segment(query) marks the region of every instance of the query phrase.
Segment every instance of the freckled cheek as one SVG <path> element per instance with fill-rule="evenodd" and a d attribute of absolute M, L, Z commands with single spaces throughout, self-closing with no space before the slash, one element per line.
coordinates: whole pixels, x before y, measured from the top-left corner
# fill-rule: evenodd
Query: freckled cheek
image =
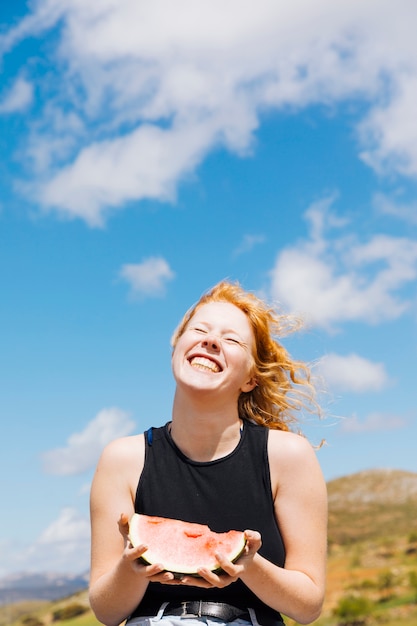
<path fill-rule="evenodd" d="M 179 370 L 181 360 L 180 362 L 180 360 L 178 351 L 175 349 L 172 354 L 171 359 L 171 368 L 174 374 Z"/>
<path fill-rule="evenodd" d="M 171 358 L 171 368 L 174 374 L 179 372 L 187 363 L 185 356 L 186 352 L 184 348 L 183 348 L 181 344 L 181 340 L 179 340 L 172 353 Z"/>

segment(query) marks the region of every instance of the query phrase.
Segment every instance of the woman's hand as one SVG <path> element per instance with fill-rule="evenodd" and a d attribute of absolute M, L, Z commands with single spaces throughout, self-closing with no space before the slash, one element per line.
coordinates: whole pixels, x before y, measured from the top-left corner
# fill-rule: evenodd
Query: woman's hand
<path fill-rule="evenodd" d="M 132 546 L 129 537 L 129 520 L 128 516 L 122 513 L 118 521 L 119 531 L 123 537 L 124 541 L 124 548 L 122 556 L 122 559 L 130 565 L 134 571 L 141 574 L 150 581 L 157 581 L 157 576 L 164 572 L 164 567 L 160 564 L 147 565 L 139 560 L 149 547 L 144 544 L 140 544 L 135 547 Z"/>
<path fill-rule="evenodd" d="M 243 554 L 235 564 L 220 554 L 216 555 L 220 566 L 222 569 L 222 573 L 216 573 L 202 567 L 198 571 L 199 578 L 187 575 L 183 575 L 179 577 L 171 572 L 163 572 L 152 576 L 150 580 L 154 582 L 159 582 L 164 584 L 192 586 L 202 588 L 222 588 L 227 586 L 236 581 L 252 562 L 254 556 L 258 551 L 262 544 L 260 532 L 249 530 L 245 530 L 246 544 Z"/>

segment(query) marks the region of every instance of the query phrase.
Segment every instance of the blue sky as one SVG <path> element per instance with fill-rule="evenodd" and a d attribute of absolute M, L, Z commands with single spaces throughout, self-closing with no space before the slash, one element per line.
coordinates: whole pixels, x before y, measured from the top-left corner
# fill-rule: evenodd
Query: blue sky
<path fill-rule="evenodd" d="M 313 444 L 328 441 L 317 453 L 327 480 L 375 467 L 417 471 L 416 381 L 417 171 L 417 46 L 414 33 L 417 14 L 415 0 L 316 1 L 295 0 L 291 3 L 263 0 L 246 7 L 240 1 L 142 0 L 42 0 L 2 4 L 0 11 L 0 52 L 2 79 L 0 87 L 0 314 L 1 340 L 0 363 L 1 466 L 0 577 L 20 571 L 84 572 L 89 566 L 88 494 L 93 471 L 102 447 L 114 438 L 169 421 L 173 387 L 170 365 L 170 337 L 183 312 L 219 279 L 228 278 L 305 318 L 305 330 L 282 340 L 295 357 L 309 361 L 323 384 L 321 398 L 326 417 L 321 422 L 307 417 L 301 426 Z"/>

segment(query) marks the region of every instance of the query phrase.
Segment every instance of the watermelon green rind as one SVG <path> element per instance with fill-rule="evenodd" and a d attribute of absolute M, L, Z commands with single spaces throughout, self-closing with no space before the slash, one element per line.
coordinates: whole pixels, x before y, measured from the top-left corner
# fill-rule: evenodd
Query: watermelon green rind
<path fill-rule="evenodd" d="M 212 532 L 208 526 L 171 519 L 145 515 L 136 513 L 132 516 L 129 526 L 129 540 L 134 547 L 143 543 L 149 547 L 141 557 L 142 562 L 149 564 L 161 563 L 166 571 L 179 575 L 185 574 L 194 576 L 198 576 L 197 569 L 204 567 L 214 572 L 221 573 L 221 568 L 215 556 L 218 551 L 232 562 L 236 562 L 243 553 L 246 543 L 244 532 L 234 530 L 224 533 Z"/>

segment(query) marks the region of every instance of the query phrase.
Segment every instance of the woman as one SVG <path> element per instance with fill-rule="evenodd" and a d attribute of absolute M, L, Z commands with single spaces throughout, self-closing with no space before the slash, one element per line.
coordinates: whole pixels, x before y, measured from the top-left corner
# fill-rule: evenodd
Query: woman
<path fill-rule="evenodd" d="M 208 622 L 273 626 L 282 622 L 281 613 L 305 625 L 320 616 L 325 586 L 327 507 L 326 487 L 313 449 L 304 437 L 289 431 L 297 409 L 314 407 L 314 394 L 307 365 L 293 360 L 274 337 L 283 333 L 288 317 L 278 316 L 262 301 L 236 284 L 221 282 L 205 295 L 185 316 L 173 337 L 172 369 L 176 384 L 171 421 L 163 427 L 150 429 L 146 434 L 118 439 L 106 447 L 98 464 L 91 491 L 92 546 L 90 601 L 97 618 L 108 626 L 115 626 L 128 618 L 132 624 L 150 624 L 149 619 L 177 624 L 179 620 Z M 234 564 L 218 554 L 222 575 L 200 568 L 199 578 L 187 576 L 177 579 L 160 564 L 144 565 L 137 559 L 146 551 L 146 546 L 132 547 L 127 538 L 129 518 L 135 512 L 208 524 L 214 531 L 245 530 L 247 542 L 244 555 Z"/>

